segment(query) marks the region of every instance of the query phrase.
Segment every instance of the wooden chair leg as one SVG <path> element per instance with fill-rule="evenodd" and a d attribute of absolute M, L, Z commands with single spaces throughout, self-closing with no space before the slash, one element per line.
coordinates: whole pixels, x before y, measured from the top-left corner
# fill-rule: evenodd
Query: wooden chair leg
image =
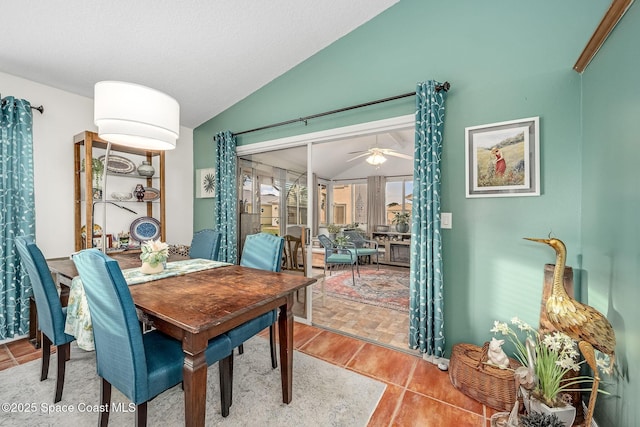
<path fill-rule="evenodd" d="M 229 386 L 228 403 L 229 401 L 228 406 L 232 406 L 232 401 L 233 379 L 233 368 L 234 364 L 233 351 L 231 355 L 229 358 L 229 363 L 228 369 L 229 375 L 229 383 L 228 381 Z"/>
<path fill-rule="evenodd" d="M 240 344 L 238 347 L 238 352 L 239 354 L 243 354 L 244 353 L 244 349 L 243 344 Z"/>
<path fill-rule="evenodd" d="M 42 338 L 41 340 L 42 352 L 42 361 L 41 376 L 40 381 L 47 379 L 49 366 L 50 356 L 50 350 L 52 343 L 50 339 L 43 333 L 41 334 Z"/>
<path fill-rule="evenodd" d="M 101 392 L 100 390 L 101 407 L 106 408 L 110 407 L 111 397 L 111 384 L 103 378 L 101 378 Z M 99 421 L 99 427 L 107 427 L 109 418 L 109 411 L 105 410 L 100 412 Z"/>
<path fill-rule="evenodd" d="M 271 324 L 269 328 L 270 342 L 270 349 L 271 355 L 272 369 L 276 369 L 278 365 L 277 363 L 276 348 L 275 336 L 276 336 L 275 328 L 275 324 Z"/>
<path fill-rule="evenodd" d="M 62 394 L 64 385 L 65 373 L 66 362 L 70 353 L 70 343 L 66 343 L 57 347 L 57 371 L 56 390 L 55 394 L 54 403 L 60 402 Z"/>
<path fill-rule="evenodd" d="M 221 415 L 226 418 L 229 414 L 229 409 L 231 405 L 232 395 L 232 391 L 231 382 L 232 376 L 231 371 L 232 355 L 231 355 L 219 361 L 219 376 L 221 395 Z"/>
<path fill-rule="evenodd" d="M 136 408 L 136 427 L 146 427 L 147 423 L 147 402 L 143 402 L 143 403 L 137 405 Z"/>

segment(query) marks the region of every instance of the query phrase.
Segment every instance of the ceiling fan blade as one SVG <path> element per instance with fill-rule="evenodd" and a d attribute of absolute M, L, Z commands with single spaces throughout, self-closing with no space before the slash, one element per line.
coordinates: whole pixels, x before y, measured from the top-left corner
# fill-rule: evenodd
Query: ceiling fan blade
<path fill-rule="evenodd" d="M 406 159 L 412 160 L 413 158 L 413 157 L 402 153 L 398 153 L 393 151 L 391 152 L 385 152 L 384 154 L 401 158 Z"/>
<path fill-rule="evenodd" d="M 346 154 L 354 154 L 367 153 L 371 150 L 358 150 L 360 151 L 355 151 L 349 152 Z"/>
<path fill-rule="evenodd" d="M 350 162 L 359 158 L 361 158 L 370 155 L 369 151 L 364 153 L 347 160 L 347 162 Z"/>

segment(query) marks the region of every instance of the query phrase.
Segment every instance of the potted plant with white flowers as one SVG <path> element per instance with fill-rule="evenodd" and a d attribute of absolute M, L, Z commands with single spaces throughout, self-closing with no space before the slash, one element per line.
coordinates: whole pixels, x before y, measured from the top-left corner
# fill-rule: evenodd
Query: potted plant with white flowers
<path fill-rule="evenodd" d="M 520 383 L 525 405 L 528 412 L 538 412 L 554 414 L 567 426 L 571 426 L 575 417 L 575 407 L 571 405 L 568 393 L 576 391 L 591 391 L 580 387 L 581 384 L 593 382 L 593 377 L 582 375 L 566 375 L 572 371 L 578 372 L 583 361 L 578 361 L 579 357 L 576 342 L 565 334 L 557 331 L 543 335 L 526 323 L 516 317 L 511 320 L 511 324 L 517 328 L 518 332 L 506 323 L 495 321 L 491 333 L 505 335 L 516 348 L 515 356 L 523 366 L 515 370 L 516 381 Z M 604 373 L 608 373 L 607 359 L 598 359 L 598 365 Z"/>
<path fill-rule="evenodd" d="M 141 272 L 145 274 L 155 274 L 163 271 L 165 262 L 167 261 L 169 255 L 168 244 L 159 240 L 151 240 L 144 242 L 141 246 L 141 253 L 140 258 L 142 262 Z"/>

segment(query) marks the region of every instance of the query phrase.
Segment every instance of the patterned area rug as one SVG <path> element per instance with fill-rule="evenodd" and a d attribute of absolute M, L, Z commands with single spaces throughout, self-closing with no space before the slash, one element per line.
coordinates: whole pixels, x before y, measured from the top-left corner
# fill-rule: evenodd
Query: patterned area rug
<path fill-rule="evenodd" d="M 385 390 L 386 384 L 328 363 L 297 351 L 293 352 L 293 398 L 290 404 L 282 404 L 280 369 L 271 369 L 268 340 L 257 336 L 244 343 L 244 354 L 234 356 L 233 401 L 228 418 L 220 415 L 220 400 L 218 363 L 209 367 L 207 377 L 206 408 L 206 426 L 244 427 L 251 426 L 301 426 L 310 427 L 341 426 L 366 426 Z M 95 353 L 81 350 L 73 342 L 71 352 L 71 359 L 67 364 L 62 401 L 53 405 L 57 358 L 53 353 L 47 380 L 40 382 L 40 361 L 33 361 L 17 367 L 0 371 L 0 402 L 3 410 L 0 414 L 0 427 L 25 426 L 95 426 L 98 421 L 100 379 L 96 374 Z M 184 426 L 184 394 L 179 384 L 148 402 L 148 426 Z M 129 400 L 113 386 L 109 422 L 112 427 L 134 425 L 135 414 L 129 410 Z"/>
<path fill-rule="evenodd" d="M 355 288 L 353 283 L 350 269 L 341 270 L 332 272 L 330 277 L 327 272 L 324 285 L 327 295 L 372 305 L 408 312 L 409 308 L 409 269 L 403 270 L 389 270 L 381 266 L 379 271 L 374 268 L 360 266 L 360 278 L 355 272 Z"/>

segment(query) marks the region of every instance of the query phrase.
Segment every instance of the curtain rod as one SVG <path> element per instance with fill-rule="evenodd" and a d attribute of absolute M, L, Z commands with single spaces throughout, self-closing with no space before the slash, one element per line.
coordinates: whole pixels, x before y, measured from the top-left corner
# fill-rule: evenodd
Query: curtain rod
<path fill-rule="evenodd" d="M 234 133 L 232 134 L 235 136 L 263 130 L 299 122 L 304 122 L 306 126 L 308 120 L 355 109 L 377 104 L 395 100 L 415 95 L 415 92 L 412 92 L 386 98 L 355 105 L 338 109 L 316 114 L 272 124 L 252 129 Z M 437 92 L 444 90 L 446 93 L 450 88 L 450 82 L 444 82 L 443 84 L 435 86 Z"/>
<path fill-rule="evenodd" d="M 31 109 L 36 110 L 40 112 L 40 114 L 43 114 L 44 110 L 44 106 L 42 105 L 36 107 L 34 106 L 30 106 Z M 2 103 L 3 105 L 7 102 L 4 100 L 2 100 Z"/>

